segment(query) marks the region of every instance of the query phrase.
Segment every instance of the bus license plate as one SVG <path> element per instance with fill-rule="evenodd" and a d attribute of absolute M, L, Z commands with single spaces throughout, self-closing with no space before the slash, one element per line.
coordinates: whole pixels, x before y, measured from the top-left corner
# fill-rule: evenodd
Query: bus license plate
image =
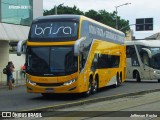
<path fill-rule="evenodd" d="M 50 93 L 54 92 L 54 89 L 52 88 L 46 88 L 45 91 L 46 93 Z"/>

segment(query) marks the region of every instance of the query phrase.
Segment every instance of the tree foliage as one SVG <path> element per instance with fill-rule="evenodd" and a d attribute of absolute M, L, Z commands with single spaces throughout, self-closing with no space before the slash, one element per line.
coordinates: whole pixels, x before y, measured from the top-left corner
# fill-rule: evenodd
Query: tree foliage
<path fill-rule="evenodd" d="M 74 14 L 83 15 L 85 14 L 81 11 L 75 6 L 72 8 L 73 7 L 63 6 L 59 6 L 57 9 L 57 13 L 60 14 Z M 55 6 L 53 9 L 49 10 L 44 10 L 44 14 L 43 12 L 44 16 L 49 15 L 54 15 L 55 13 Z"/>
<path fill-rule="evenodd" d="M 60 14 L 72 14 L 83 15 L 90 18 L 102 23 L 114 28 L 115 28 L 116 24 L 116 13 L 114 10 L 113 13 L 110 13 L 104 10 L 94 11 L 96 10 L 90 10 L 86 12 L 80 11 L 79 8 L 78 8 L 75 6 L 71 7 L 65 6 L 59 6 L 57 9 L 57 13 Z M 126 33 L 126 31 L 130 30 L 129 23 L 129 21 L 121 18 L 120 16 L 117 16 L 118 26 L 119 29 L 123 28 L 125 29 L 120 30 L 125 33 Z M 55 13 L 55 8 L 54 8 L 50 10 L 44 10 L 44 16 L 47 15 L 54 15 Z M 126 27 L 127 26 L 129 27 Z"/>

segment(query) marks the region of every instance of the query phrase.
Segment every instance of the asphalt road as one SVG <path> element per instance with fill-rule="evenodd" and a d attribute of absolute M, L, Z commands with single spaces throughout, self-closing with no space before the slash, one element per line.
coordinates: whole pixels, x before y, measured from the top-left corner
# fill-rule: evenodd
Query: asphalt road
<path fill-rule="evenodd" d="M 158 91 L 159 92 L 155 92 L 138 95 L 128 96 L 125 97 L 112 100 L 105 101 L 92 104 L 83 105 L 72 107 L 61 109 L 58 111 L 52 111 L 48 112 L 47 110 L 47 113 L 50 113 L 50 117 L 45 117 L 45 114 L 43 113 L 41 119 L 45 120 L 73 120 L 71 119 L 78 120 L 160 120 L 160 105 L 159 107 L 160 101 L 160 92 Z"/>
<path fill-rule="evenodd" d="M 92 95 L 89 97 L 85 98 L 81 96 L 77 95 L 57 95 L 53 96 L 50 98 L 45 98 L 40 95 L 42 94 L 38 94 L 28 93 L 27 94 L 25 86 L 17 87 L 16 87 L 11 91 L 6 88 L 0 89 L 0 111 L 25 111 L 33 109 L 41 108 L 46 107 L 56 106 L 58 105 L 67 104 L 79 101 L 87 100 L 91 99 L 96 98 L 107 96 L 119 95 L 124 94 L 137 92 L 142 91 L 152 90 L 156 89 L 160 89 L 160 83 L 156 83 L 158 82 L 156 81 L 152 82 L 143 82 L 139 83 L 135 82 L 127 82 L 123 83 L 120 87 L 116 88 L 108 87 L 104 89 L 102 89 L 96 94 Z"/>

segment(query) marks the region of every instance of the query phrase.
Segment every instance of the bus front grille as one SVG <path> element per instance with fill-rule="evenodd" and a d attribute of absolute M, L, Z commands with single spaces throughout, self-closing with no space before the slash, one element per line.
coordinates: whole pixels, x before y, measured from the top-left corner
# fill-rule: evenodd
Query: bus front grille
<path fill-rule="evenodd" d="M 52 87 L 58 86 L 62 86 L 64 84 L 62 83 L 35 83 L 39 86 Z"/>

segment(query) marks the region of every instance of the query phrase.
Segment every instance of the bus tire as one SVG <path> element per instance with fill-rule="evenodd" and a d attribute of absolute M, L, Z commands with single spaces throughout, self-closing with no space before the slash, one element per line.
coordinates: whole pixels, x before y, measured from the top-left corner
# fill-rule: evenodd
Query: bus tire
<path fill-rule="evenodd" d="M 135 77 L 137 82 L 141 82 L 140 76 L 138 71 L 135 72 Z"/>
<path fill-rule="evenodd" d="M 122 81 L 121 82 L 121 78 L 118 72 L 117 74 L 117 87 L 120 86 Z"/>
<path fill-rule="evenodd" d="M 120 72 L 120 82 L 119 80 L 121 86 L 122 82 L 122 72 Z"/>
<path fill-rule="evenodd" d="M 98 76 L 96 76 L 93 82 L 92 87 L 92 93 L 95 94 L 98 90 Z"/>
<path fill-rule="evenodd" d="M 88 86 L 88 90 L 84 93 L 84 96 L 87 97 L 91 95 L 92 89 L 92 78 L 90 77 Z"/>

